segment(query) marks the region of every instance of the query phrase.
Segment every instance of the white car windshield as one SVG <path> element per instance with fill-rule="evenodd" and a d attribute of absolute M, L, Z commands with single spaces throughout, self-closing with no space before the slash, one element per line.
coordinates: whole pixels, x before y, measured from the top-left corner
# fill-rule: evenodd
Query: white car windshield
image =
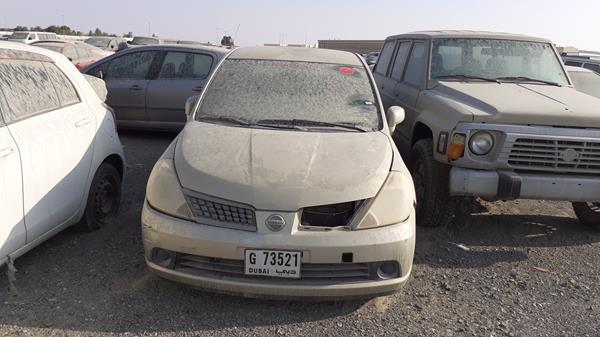
<path fill-rule="evenodd" d="M 561 85 L 568 85 L 567 78 L 558 58 L 550 43 L 508 40 L 465 38 L 448 38 L 433 40 L 431 63 L 431 79 L 453 78 L 498 80 L 532 82 Z"/>
<path fill-rule="evenodd" d="M 14 32 L 16 33 L 12 33 L 9 37 L 9 39 L 26 39 L 29 35 L 29 33 L 20 33 Z"/>
<path fill-rule="evenodd" d="M 222 65 L 207 89 L 196 120 L 218 119 L 241 120 L 250 125 L 278 124 L 290 126 L 315 127 L 345 127 L 350 130 L 366 131 L 379 130 L 381 125 L 377 104 L 371 83 L 365 69 L 361 66 L 337 64 L 245 59 L 227 59 Z"/>

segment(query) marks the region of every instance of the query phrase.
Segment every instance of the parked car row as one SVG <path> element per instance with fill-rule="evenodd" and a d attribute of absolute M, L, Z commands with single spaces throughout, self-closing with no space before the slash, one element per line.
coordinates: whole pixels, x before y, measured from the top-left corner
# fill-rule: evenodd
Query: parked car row
<path fill-rule="evenodd" d="M 455 216 L 461 198 L 480 197 L 491 200 L 544 199 L 571 201 L 580 221 L 600 229 L 600 100 L 583 92 L 593 91 L 593 82 L 584 68 L 572 69 L 570 77 L 550 41 L 521 35 L 459 31 L 434 31 L 388 36 L 371 73 L 366 60 L 357 54 L 323 49 L 276 47 L 250 47 L 231 50 L 201 46 L 150 45 L 124 50 L 88 66 L 81 76 L 60 56 L 30 47 L 6 47 L 2 61 L 12 67 L 0 73 L 34 91 L 0 85 L 8 101 L 0 107 L 6 126 L 7 157 L 13 161 L 12 189 L 21 188 L 26 199 L 0 203 L 0 207 L 24 205 L 3 228 L 0 262 L 11 260 L 60 229 L 78 222 L 90 230 L 98 227 L 116 213 L 124 164 L 113 122 L 122 127 L 182 130 L 156 163 L 149 177 L 141 219 L 145 259 L 151 271 L 163 277 L 202 288 L 254 296 L 333 298 L 382 295 L 403 286 L 411 274 L 415 240 L 415 225 L 443 226 Z M 91 129 L 72 136 L 66 164 L 53 162 L 57 170 L 34 164 L 27 154 L 9 157 L 27 142 L 44 136 L 43 157 L 35 163 L 50 161 L 53 135 L 34 127 Z M 39 96 L 37 77 L 58 81 L 44 72 L 54 71 L 55 63 L 67 78 L 59 82 L 67 87 Z M 82 108 L 71 113 L 80 119 L 23 124 L 72 107 Z M 54 96 L 59 104 L 20 119 L 12 119 L 21 105 L 37 110 Z M 45 233 L 30 232 L 29 222 L 46 221 Z M 13 67 L 34 62 L 38 72 L 25 76 L 27 70 Z M 30 129 L 28 137 L 19 137 L 18 127 Z M 77 193 L 79 202 L 62 202 Z M 70 211 L 56 212 L 58 201 Z M 101 102 L 105 97 L 117 118 Z M 33 185 L 34 197 L 26 196 Z M 79 177 L 77 188 L 70 183 Z M 76 102 L 92 102 L 87 107 Z"/>

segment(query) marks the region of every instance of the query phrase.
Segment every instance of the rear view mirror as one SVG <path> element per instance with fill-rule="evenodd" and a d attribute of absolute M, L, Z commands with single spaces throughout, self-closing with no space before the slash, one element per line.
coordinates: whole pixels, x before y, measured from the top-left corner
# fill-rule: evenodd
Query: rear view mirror
<path fill-rule="evenodd" d="M 396 106 L 390 106 L 386 112 L 386 118 L 390 132 L 391 134 L 394 131 L 396 126 L 404 121 L 405 117 L 405 111 L 402 107 Z"/>
<path fill-rule="evenodd" d="M 185 113 L 188 120 L 190 120 L 191 119 L 194 112 L 195 107 L 200 97 L 199 95 L 195 95 L 188 98 L 185 104 Z"/>

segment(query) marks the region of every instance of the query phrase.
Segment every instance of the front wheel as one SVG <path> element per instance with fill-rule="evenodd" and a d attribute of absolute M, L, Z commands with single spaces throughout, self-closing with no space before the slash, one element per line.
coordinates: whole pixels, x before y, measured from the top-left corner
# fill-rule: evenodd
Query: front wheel
<path fill-rule="evenodd" d="M 116 217 L 119 207 L 121 196 L 121 179 L 117 170 L 110 164 L 104 163 L 97 170 L 92 182 L 89 193 L 85 211 L 82 219 L 75 227 L 80 230 L 89 231 L 93 231 L 98 229 Z"/>
<path fill-rule="evenodd" d="M 600 231 L 600 203 L 584 202 L 573 202 L 572 205 L 575 213 L 579 220 L 584 224 L 589 226 L 598 231 Z"/>
<path fill-rule="evenodd" d="M 450 167 L 436 161 L 433 156 L 433 143 L 432 139 L 424 139 L 416 142 L 413 148 L 413 160 L 411 170 L 417 198 L 417 225 L 427 227 L 438 227 L 447 226 L 451 221 L 455 213 L 456 198 L 450 197 L 448 188 L 449 184 L 449 173 Z"/>

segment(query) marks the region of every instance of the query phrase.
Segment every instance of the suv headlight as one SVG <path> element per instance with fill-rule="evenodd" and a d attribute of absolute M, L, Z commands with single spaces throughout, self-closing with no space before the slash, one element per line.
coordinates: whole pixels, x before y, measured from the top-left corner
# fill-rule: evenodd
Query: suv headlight
<path fill-rule="evenodd" d="M 414 184 L 409 174 L 401 172 L 391 171 L 381 189 L 375 197 L 365 202 L 357 213 L 353 222 L 352 228 L 358 230 L 379 227 L 396 224 L 406 221 L 410 216 L 413 211 L 416 200 L 415 195 Z"/>
<path fill-rule="evenodd" d="M 470 151 L 476 155 L 482 156 L 488 154 L 492 149 L 494 145 L 494 138 L 490 132 L 484 131 L 476 131 L 470 138 L 469 143 L 469 147 Z"/>
<path fill-rule="evenodd" d="M 146 194 L 146 198 L 149 204 L 155 209 L 166 214 L 183 219 L 190 220 L 193 218 L 192 213 L 183 194 L 179 180 L 176 173 L 173 159 L 161 158 L 155 165 L 150 175 L 147 186 Z"/>

